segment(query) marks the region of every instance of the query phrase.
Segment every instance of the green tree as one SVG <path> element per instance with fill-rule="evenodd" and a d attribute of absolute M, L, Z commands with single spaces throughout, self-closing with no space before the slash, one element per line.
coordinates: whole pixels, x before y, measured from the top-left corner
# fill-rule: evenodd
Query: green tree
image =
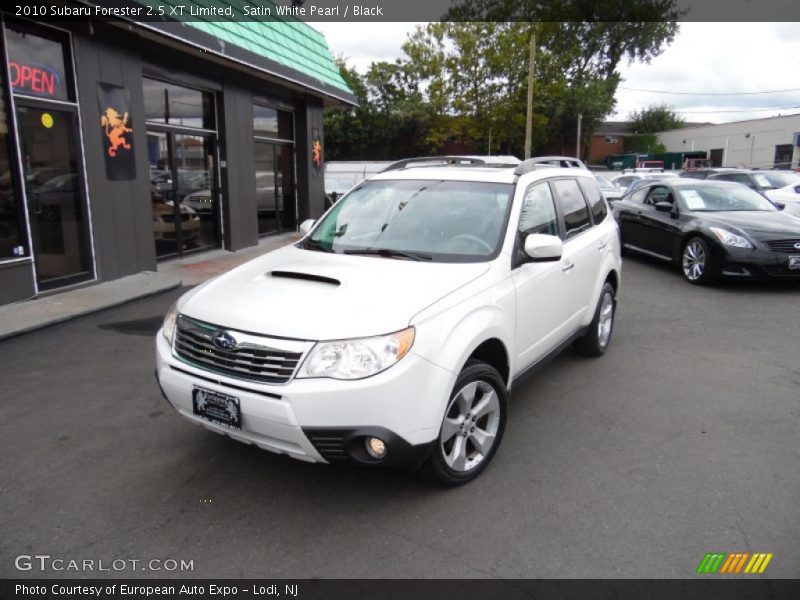
<path fill-rule="evenodd" d="M 623 138 L 623 151 L 627 153 L 661 153 L 666 152 L 666 147 L 658 141 L 657 135 L 653 133 L 644 133 Z"/>
<path fill-rule="evenodd" d="M 574 148 L 578 113 L 582 114 L 584 144 L 601 121 L 613 110 L 619 77 L 617 67 L 622 60 L 650 62 L 677 33 L 675 0 L 641 0 L 623 9 L 617 0 L 563 0 L 558 3 L 543 3 L 527 0 L 511 3 L 506 0 L 465 0 L 447 14 L 445 21 L 418 27 L 402 47 L 406 57 L 393 63 L 374 63 L 364 77 L 340 63 L 346 82 L 352 80 L 362 106 L 357 110 L 326 116 L 328 158 L 379 159 L 438 152 L 449 141 L 465 142 L 477 153 L 509 153 L 521 156 L 524 144 L 529 43 L 533 33 L 537 34 L 533 127 L 533 149 L 560 147 L 565 154 Z"/>
<path fill-rule="evenodd" d="M 685 122 L 674 110 L 672 107 L 664 103 L 662 104 L 655 104 L 634 113 L 629 117 L 629 126 L 631 130 L 639 134 L 654 133 L 681 128 Z"/>

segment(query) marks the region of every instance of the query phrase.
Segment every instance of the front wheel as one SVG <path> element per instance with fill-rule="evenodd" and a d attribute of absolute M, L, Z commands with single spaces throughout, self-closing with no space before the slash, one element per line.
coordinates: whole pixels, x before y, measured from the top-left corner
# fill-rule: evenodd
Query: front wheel
<path fill-rule="evenodd" d="M 605 353 L 609 345 L 613 329 L 616 306 L 616 301 L 614 288 L 609 282 L 605 282 L 596 309 L 593 319 L 584 335 L 576 340 L 573 345 L 574 349 L 580 354 L 585 356 L 598 357 Z"/>
<path fill-rule="evenodd" d="M 681 258 L 681 264 L 684 277 L 691 283 L 698 285 L 703 285 L 714 282 L 718 275 L 718 271 L 713 258 L 709 244 L 703 239 L 699 237 L 693 237 L 687 241 L 684 246 Z"/>
<path fill-rule="evenodd" d="M 485 469 L 493 457 L 501 441 L 506 423 L 507 397 L 505 384 L 496 369 L 482 361 L 470 360 L 459 374 L 447 405 L 439 435 L 432 454 L 423 466 L 423 474 L 429 479 L 443 486 L 461 485 L 474 479 Z"/>

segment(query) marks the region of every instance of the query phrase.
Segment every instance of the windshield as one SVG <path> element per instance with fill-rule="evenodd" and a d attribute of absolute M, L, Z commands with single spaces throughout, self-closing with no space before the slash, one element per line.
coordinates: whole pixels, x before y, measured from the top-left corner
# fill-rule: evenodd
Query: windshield
<path fill-rule="evenodd" d="M 601 190 L 608 191 L 619 191 L 615 184 L 614 184 L 606 177 L 602 175 L 595 175 L 596 180 L 597 180 Z"/>
<path fill-rule="evenodd" d="M 679 188 L 679 192 L 687 208 L 692 211 L 710 212 L 715 211 L 777 211 L 776 207 L 768 200 L 753 190 L 744 186 L 734 185 L 717 186 L 709 185 L 710 186 L 686 187 Z"/>
<path fill-rule="evenodd" d="M 305 249 L 342 253 L 372 253 L 377 256 L 395 258 L 416 258 L 391 253 L 415 254 L 419 258 L 443 262 L 476 262 L 492 258 L 499 250 L 510 207 L 513 188 L 512 184 L 431 180 L 375 180 L 364 182 L 336 204 L 321 221 L 305 244 Z"/>

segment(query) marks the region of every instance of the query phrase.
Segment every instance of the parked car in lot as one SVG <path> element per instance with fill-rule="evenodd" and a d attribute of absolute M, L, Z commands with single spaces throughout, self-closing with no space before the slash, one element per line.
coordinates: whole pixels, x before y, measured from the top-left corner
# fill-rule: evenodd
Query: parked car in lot
<path fill-rule="evenodd" d="M 800 220 L 779 210 L 772 202 L 751 189 L 737 183 L 678 179 L 651 183 L 614 204 L 614 215 L 618 222 L 623 249 L 640 252 L 679 265 L 688 282 L 699 284 L 711 283 L 722 276 L 748 278 L 800 279 Z"/>
<path fill-rule="evenodd" d="M 744 184 L 754 190 L 769 196 L 768 191 L 775 190 L 793 184 L 797 185 L 800 184 L 800 176 L 795 173 L 788 171 L 743 170 L 742 170 L 738 170 L 729 172 L 715 173 L 710 175 L 706 178 L 710 180 L 730 181 Z"/>
<path fill-rule="evenodd" d="M 636 182 L 644 180 L 658 180 L 678 177 L 677 173 L 663 172 L 647 172 L 627 173 L 613 178 L 612 181 L 623 193 L 623 194 L 628 192 L 630 187 Z"/>
<path fill-rule="evenodd" d="M 619 188 L 606 176 L 599 174 L 595 174 L 595 178 L 604 196 L 608 202 L 612 202 L 621 198 L 624 192 Z"/>
<path fill-rule="evenodd" d="M 606 352 L 612 335 L 621 264 L 618 229 L 592 173 L 582 169 L 544 168 L 530 161 L 515 167 L 480 166 L 402 167 L 372 176 L 332 206 L 317 223 L 305 222 L 303 240 L 260 257 L 188 292 L 170 309 L 157 336 L 157 376 L 165 398 L 184 418 L 243 442 L 311 462 L 421 467 L 428 476 L 445 485 L 463 484 L 480 474 L 494 456 L 505 431 L 508 392 L 524 375 L 571 343 L 580 354 L 598 356 Z"/>
<path fill-rule="evenodd" d="M 800 218 L 800 179 L 798 182 L 778 189 L 766 190 L 764 193 L 770 200 L 777 204 L 782 204 L 786 213 L 791 214 Z"/>
<path fill-rule="evenodd" d="M 696 179 L 705 179 L 713 175 L 738 171 L 738 169 L 730 167 L 716 167 L 714 168 L 699 168 L 682 171 L 679 176 L 683 178 Z"/>

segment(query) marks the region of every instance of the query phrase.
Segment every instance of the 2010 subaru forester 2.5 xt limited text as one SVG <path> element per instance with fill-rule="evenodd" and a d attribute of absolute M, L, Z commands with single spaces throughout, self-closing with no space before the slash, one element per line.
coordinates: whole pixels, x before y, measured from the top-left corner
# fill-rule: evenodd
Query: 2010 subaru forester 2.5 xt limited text
<path fill-rule="evenodd" d="M 157 337 L 157 375 L 164 396 L 181 415 L 208 428 L 262 448 L 312 462 L 419 467 L 432 479 L 449 486 L 470 481 L 486 468 L 500 444 L 506 421 L 508 392 L 518 377 L 571 343 L 581 355 L 602 356 L 611 340 L 621 268 L 618 230 L 594 178 L 588 170 L 545 167 L 525 161 L 518 166 L 408 166 L 383 172 L 357 185 L 315 224 L 304 223 L 305 237 L 297 243 L 262 256 L 189 291 L 171 308 Z"/>

